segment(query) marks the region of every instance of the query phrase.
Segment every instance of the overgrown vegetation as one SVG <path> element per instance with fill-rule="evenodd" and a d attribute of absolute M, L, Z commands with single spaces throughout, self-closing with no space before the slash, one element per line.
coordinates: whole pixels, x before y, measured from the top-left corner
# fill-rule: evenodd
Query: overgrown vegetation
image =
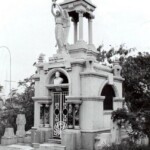
<path fill-rule="evenodd" d="M 17 114 L 21 114 L 19 113 L 25 114 L 26 118 L 26 124 L 25 129 L 26 131 L 30 129 L 33 125 L 34 104 L 32 98 L 34 95 L 34 83 L 32 79 L 33 78 L 28 78 L 23 81 L 24 82 L 19 82 L 19 87 L 23 87 L 24 89 L 25 90 L 21 93 L 20 93 L 16 91 L 12 91 L 11 96 L 11 98 L 8 98 L 6 101 L 5 105 L 5 109 L 1 109 L 0 112 L 0 137 L 3 136 L 4 132 L 6 127 L 13 127 L 15 130 L 16 132 L 16 120 Z"/>
<path fill-rule="evenodd" d="M 136 139 L 142 136 L 146 136 L 150 139 L 150 89 L 150 54 L 146 53 L 140 53 L 135 57 L 128 57 L 126 60 L 123 64 L 122 76 L 125 78 L 124 87 L 124 92 L 125 100 L 128 110 L 122 109 L 116 110 L 118 111 L 113 112 L 112 117 L 115 122 L 116 120 L 121 124 L 127 124 L 131 126 L 132 130 L 129 134 L 131 138 L 132 137 Z"/>
<path fill-rule="evenodd" d="M 144 145 L 140 146 L 132 143 L 123 143 L 119 145 L 112 144 L 114 145 L 110 146 L 106 146 L 101 149 L 102 150 L 149 150 L 149 147 L 147 146 L 142 146 Z"/>
<path fill-rule="evenodd" d="M 112 113 L 112 117 L 113 121 L 117 121 L 118 125 L 120 126 L 131 127 L 131 129 L 128 133 L 131 138 L 132 139 L 136 140 L 140 137 L 147 136 L 150 142 L 150 54 L 148 53 L 139 53 L 135 56 L 129 56 L 130 52 L 134 51 L 134 49 L 128 49 L 121 45 L 116 51 L 113 47 L 108 51 L 103 50 L 103 48 L 101 45 L 98 49 L 99 53 L 99 60 L 103 62 L 112 63 L 113 63 L 113 59 L 112 58 L 117 56 L 120 61 L 120 65 L 122 66 L 122 77 L 126 79 L 125 80 L 123 84 L 125 101 L 125 105 L 127 106 L 127 110 L 126 108 L 120 109 L 117 110 Z"/>

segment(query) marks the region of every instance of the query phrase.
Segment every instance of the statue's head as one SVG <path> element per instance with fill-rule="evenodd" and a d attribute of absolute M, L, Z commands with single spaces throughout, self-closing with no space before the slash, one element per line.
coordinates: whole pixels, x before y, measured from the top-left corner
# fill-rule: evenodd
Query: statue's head
<path fill-rule="evenodd" d="M 55 74 L 56 79 L 57 78 L 60 77 L 60 72 L 57 71 Z"/>
<path fill-rule="evenodd" d="M 58 10 L 56 10 L 56 15 L 57 17 L 61 15 L 60 11 Z"/>

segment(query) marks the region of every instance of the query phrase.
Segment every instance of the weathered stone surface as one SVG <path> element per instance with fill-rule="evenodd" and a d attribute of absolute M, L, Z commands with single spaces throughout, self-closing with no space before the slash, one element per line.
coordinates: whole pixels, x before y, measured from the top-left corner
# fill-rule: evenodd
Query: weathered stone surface
<path fill-rule="evenodd" d="M 20 148 L 16 148 L 6 147 L 7 146 L 3 147 L 5 146 L 0 146 L 0 150 L 22 150 Z"/>
<path fill-rule="evenodd" d="M 24 139 L 24 143 L 26 144 L 31 143 L 31 136 L 25 136 Z"/>
<path fill-rule="evenodd" d="M 52 150 L 66 150 L 66 147 L 62 145 L 56 144 L 41 144 L 39 148 L 36 150 L 49 150 L 47 149 Z M 71 150 L 71 149 L 70 148 L 70 150 Z"/>
<path fill-rule="evenodd" d="M 12 137 L 14 138 L 2 138 L 1 141 L 1 145 L 7 145 L 16 144 L 17 142 L 17 137 Z"/>
<path fill-rule="evenodd" d="M 53 135 L 52 131 L 53 133 L 52 129 L 45 129 L 44 132 L 45 139 L 44 137 L 46 143 L 48 140 L 48 139 L 52 138 L 52 133 Z"/>
<path fill-rule="evenodd" d="M 14 129 L 12 128 L 6 128 L 5 131 L 4 135 L 1 139 L 1 145 L 8 145 L 17 143 L 17 138 L 14 134 Z"/>
<path fill-rule="evenodd" d="M 120 76 L 120 72 L 113 72 L 120 68 L 112 68 L 101 65 L 97 60 L 98 53 L 95 48 L 93 44 L 92 37 L 92 20 L 90 20 L 94 18 L 93 12 L 95 8 L 84 1 L 79 0 L 74 2 L 78 5 L 75 5 L 69 0 L 70 4 L 66 3 L 61 5 L 63 9 L 68 9 L 66 10 L 74 12 L 68 14 L 73 18 L 74 30 L 74 44 L 69 45 L 69 44 L 66 45 L 67 53 L 59 53 L 53 57 L 49 58 L 49 62 L 41 61 L 36 64 L 37 69 L 37 73 L 35 79 L 35 87 L 34 108 L 34 126 L 41 132 L 34 131 L 32 135 L 32 142 L 37 142 L 41 143 L 45 140 L 46 142 L 49 138 L 53 138 L 53 130 L 51 133 L 50 128 L 54 129 L 54 120 L 59 121 L 64 121 L 63 114 L 63 104 L 59 104 L 60 107 L 58 109 L 59 113 L 58 118 L 53 118 L 56 116 L 54 107 L 56 101 L 60 101 L 54 95 L 53 97 L 55 91 L 61 91 L 59 94 L 67 90 L 68 94 L 68 97 L 74 97 L 73 101 L 67 99 L 69 105 L 71 103 L 74 107 L 78 102 L 82 102 L 80 104 L 79 115 L 74 119 L 69 119 L 73 122 L 72 126 L 73 130 L 64 131 L 62 135 L 62 144 L 66 145 L 66 150 L 79 150 L 83 149 L 90 150 L 94 150 L 95 138 L 98 133 L 101 133 L 100 130 L 106 130 L 106 129 L 110 131 L 111 127 L 110 123 L 111 121 L 111 114 L 106 114 L 103 105 L 106 97 L 110 95 L 110 92 L 109 92 L 102 96 L 102 92 L 107 84 L 111 86 L 115 96 L 111 103 L 111 111 L 115 110 L 118 108 L 122 108 L 122 83 L 123 79 Z M 42 121 L 43 126 L 40 126 L 40 116 L 41 112 L 40 107 L 41 104 L 46 104 L 50 102 L 49 117 L 49 126 L 47 126 L 48 130 L 44 134 L 39 130 L 44 130 L 46 127 Z M 89 43 L 84 41 L 83 32 L 83 19 L 85 16 L 88 20 Z M 54 85 L 55 72 L 60 72 L 63 79 L 65 79 L 65 82 L 56 82 L 57 84 Z M 107 143 L 110 138 L 109 136 L 104 135 L 100 137 L 103 142 Z M 97 144 L 101 144 L 98 139 Z M 75 128 L 77 122 L 78 128 Z M 74 131 L 79 128 L 78 132 Z M 43 149 L 47 149 L 43 145 Z M 83 3 L 86 3 L 84 7 Z M 61 46 L 59 43 L 60 50 Z M 42 97 L 47 97 L 46 99 Z M 69 118 L 64 118 L 67 120 Z M 72 118 L 74 117 L 72 114 Z"/>
<path fill-rule="evenodd" d="M 13 144 L 15 145 L 5 146 L 0 146 L 0 150 L 33 150 L 34 148 L 30 146 L 25 145 L 21 145 Z"/>
<path fill-rule="evenodd" d="M 8 146 L 8 148 L 12 148 L 12 150 L 34 150 L 34 148 L 30 146 L 26 145 L 15 144 L 13 145 Z"/>
<path fill-rule="evenodd" d="M 12 128 L 5 128 L 5 132 L 3 137 L 6 138 L 13 138 L 15 136 L 14 133 L 14 129 Z"/>
<path fill-rule="evenodd" d="M 65 145 L 66 146 L 66 150 L 76 150 L 76 139 L 75 135 L 76 137 L 75 133 L 72 132 L 68 130 L 66 130 L 62 132 L 62 145 Z"/>
<path fill-rule="evenodd" d="M 35 128 L 32 128 L 31 131 L 31 143 L 40 143 L 40 135 L 39 131 Z"/>
<path fill-rule="evenodd" d="M 23 143 L 24 142 L 24 138 L 22 137 L 17 137 L 17 143 Z"/>
<path fill-rule="evenodd" d="M 45 136 L 46 132 L 44 131 L 39 131 L 40 139 L 40 143 L 44 143 L 45 141 Z"/>
<path fill-rule="evenodd" d="M 38 148 L 40 147 L 40 144 L 38 143 L 32 143 L 33 148 L 37 149 Z"/>
<path fill-rule="evenodd" d="M 75 150 L 80 150 L 81 148 L 81 132 L 82 131 L 78 130 L 67 129 L 63 131 L 62 134 L 62 144 L 65 145 L 65 141 L 64 137 L 69 135 L 70 136 L 70 134 L 73 134 L 75 137 Z M 68 137 L 68 138 L 69 138 L 69 137 Z"/>
<path fill-rule="evenodd" d="M 16 136 L 19 137 L 24 137 L 25 135 L 25 127 L 26 121 L 25 114 L 18 114 L 16 120 L 17 127 Z"/>
<path fill-rule="evenodd" d="M 81 143 L 82 147 L 80 148 L 87 150 L 94 150 L 95 139 L 94 139 L 96 135 L 96 133 L 92 131 L 82 131 L 81 136 L 82 134 L 82 139 L 81 137 L 82 141 L 82 145 Z"/>

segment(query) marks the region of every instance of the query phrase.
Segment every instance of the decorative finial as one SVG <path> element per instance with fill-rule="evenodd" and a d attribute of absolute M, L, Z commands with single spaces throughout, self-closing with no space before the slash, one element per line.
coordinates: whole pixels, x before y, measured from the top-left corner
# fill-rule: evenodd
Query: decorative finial
<path fill-rule="evenodd" d="M 121 72 L 122 68 L 119 63 L 120 62 L 118 57 L 115 57 L 115 59 L 113 65 L 113 71 L 114 75 L 120 77 L 121 76 Z"/>
<path fill-rule="evenodd" d="M 44 62 L 44 60 L 45 54 L 41 53 L 39 56 L 38 61 L 40 63 Z"/>

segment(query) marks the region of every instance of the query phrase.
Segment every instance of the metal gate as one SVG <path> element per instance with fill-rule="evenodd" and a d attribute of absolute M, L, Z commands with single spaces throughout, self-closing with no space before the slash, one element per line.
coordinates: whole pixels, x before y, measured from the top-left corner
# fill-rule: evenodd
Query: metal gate
<path fill-rule="evenodd" d="M 53 111 L 54 109 L 53 115 L 54 113 L 53 118 L 54 118 L 53 121 L 53 137 L 56 138 L 61 138 L 61 134 L 62 130 L 66 129 L 67 127 L 68 129 L 68 105 L 67 105 L 65 97 L 68 93 L 69 92 L 54 92 L 53 95 L 54 108 Z"/>

